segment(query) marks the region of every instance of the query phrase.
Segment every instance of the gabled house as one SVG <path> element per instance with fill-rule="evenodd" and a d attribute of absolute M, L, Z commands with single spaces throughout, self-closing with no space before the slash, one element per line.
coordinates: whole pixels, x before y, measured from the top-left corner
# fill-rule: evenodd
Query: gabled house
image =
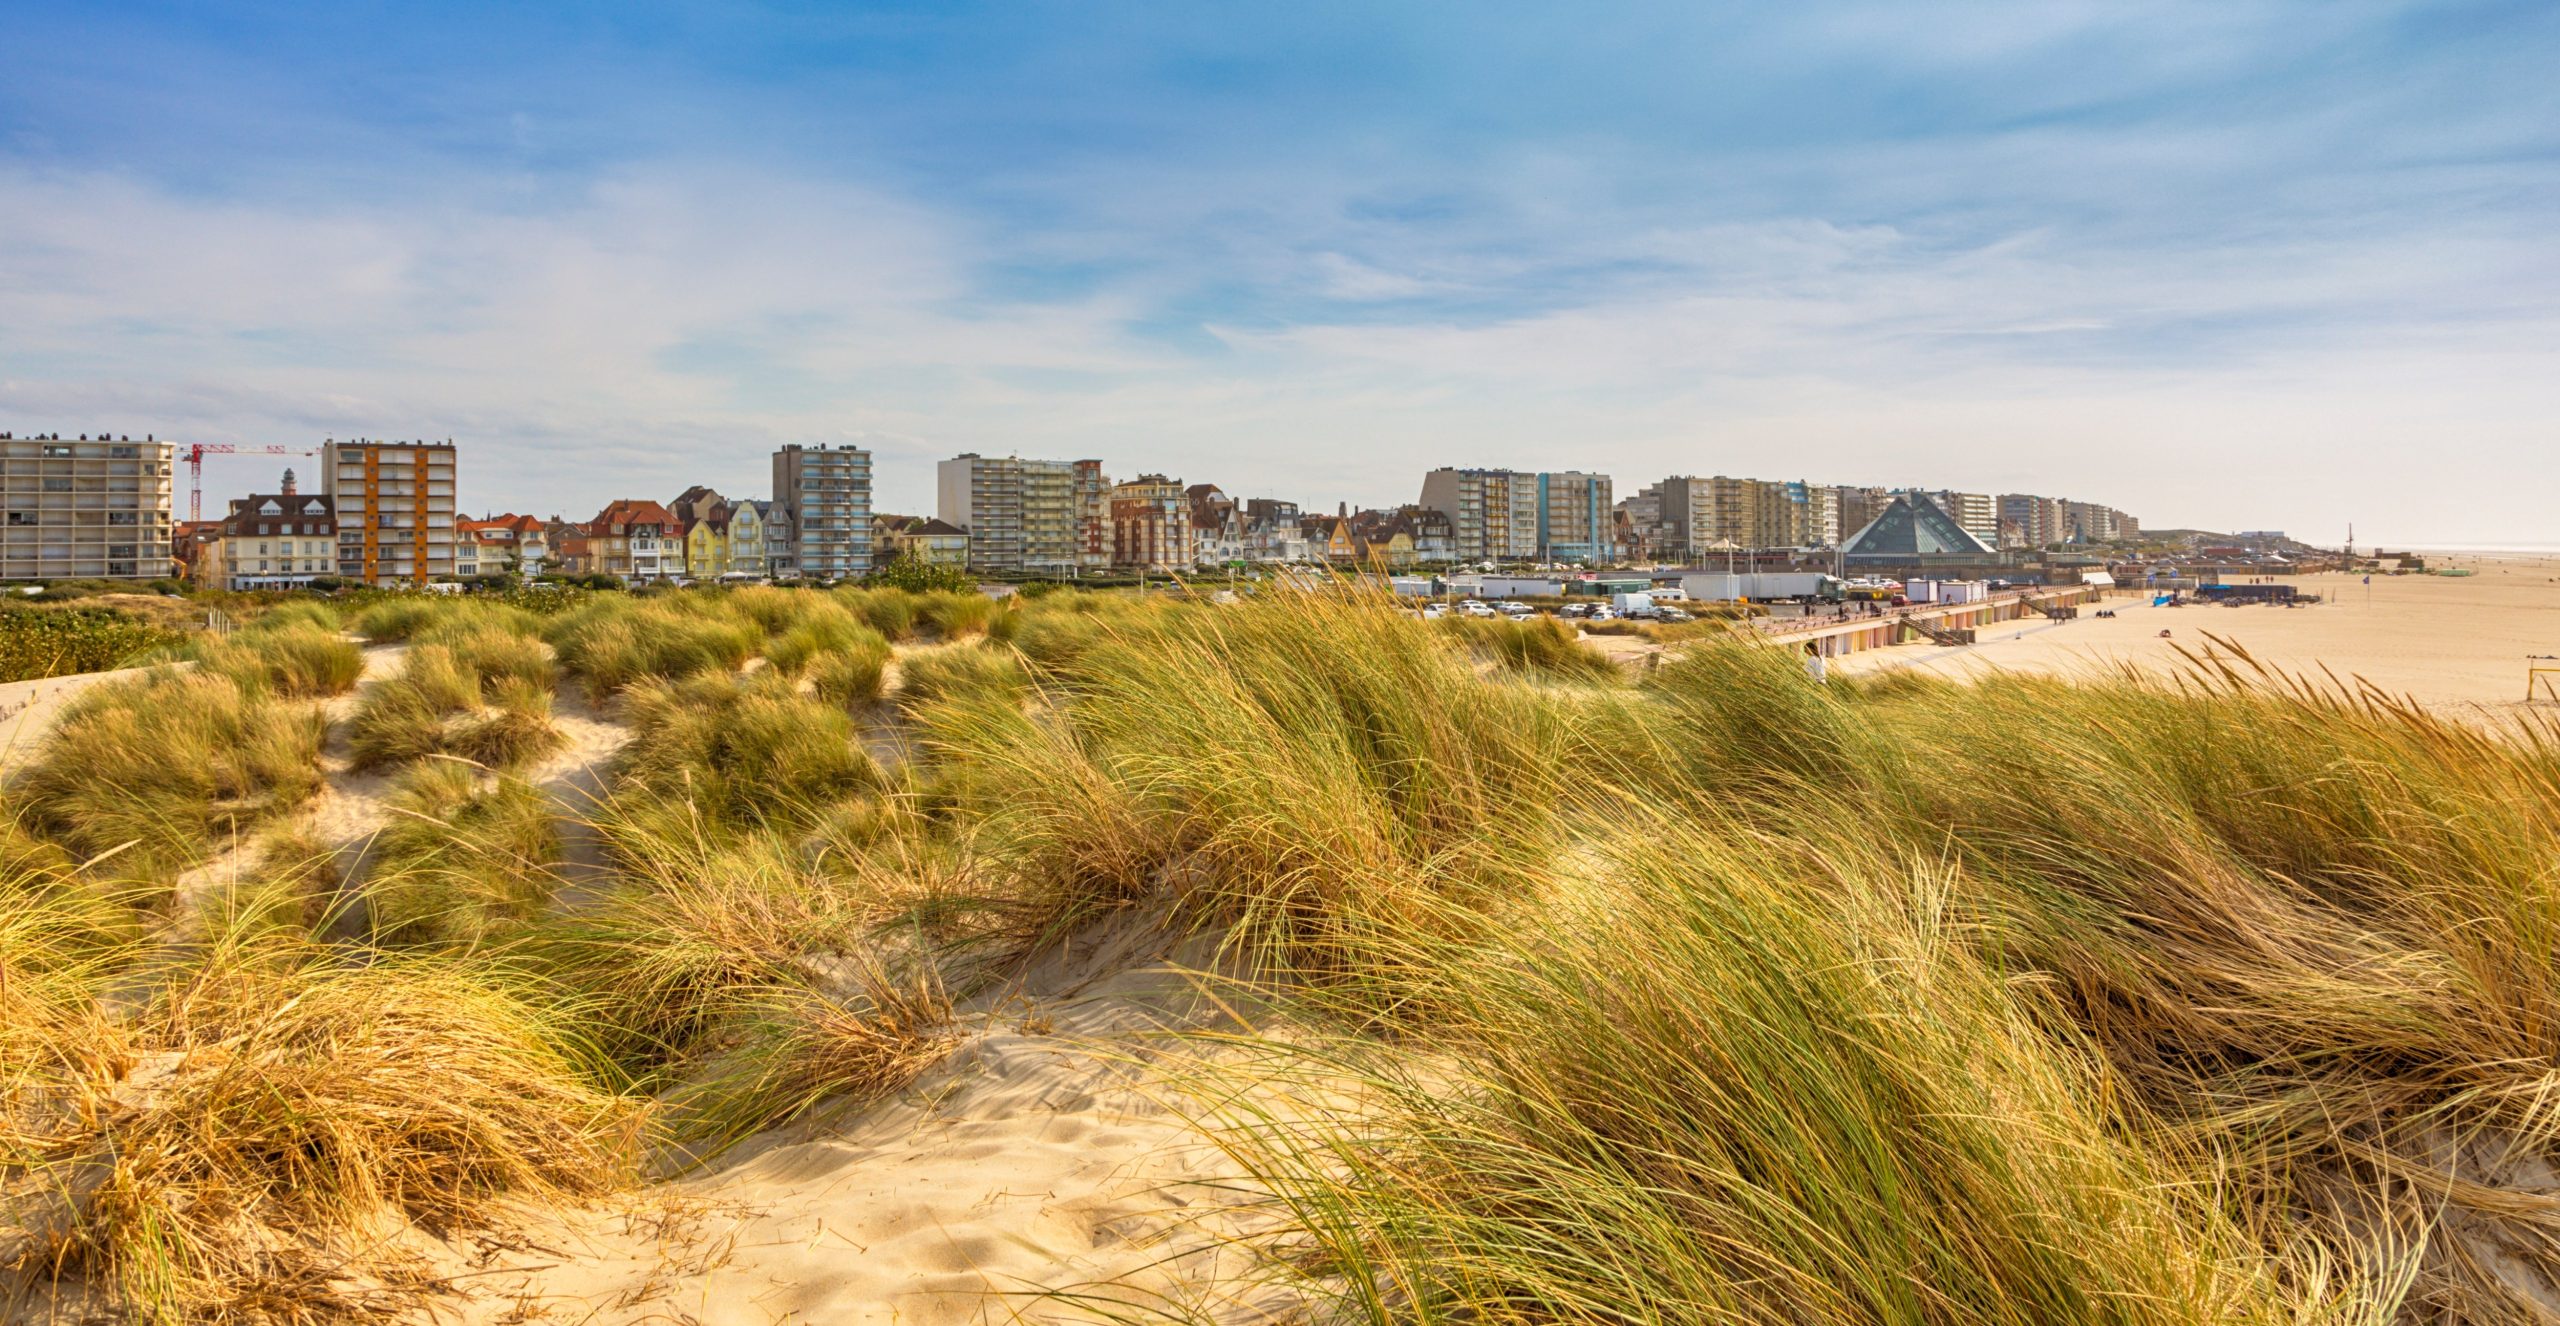
<path fill-rule="evenodd" d="M 911 557 L 930 565 L 966 566 L 968 561 L 969 532 L 939 518 L 903 515 L 876 515 L 873 519 L 876 559 L 879 565 Z"/>
<path fill-rule="evenodd" d="M 288 492 L 230 500 L 229 510 L 205 539 L 199 563 L 205 585 L 232 590 L 306 587 L 315 577 L 338 575 L 336 559 L 337 525 L 332 498 L 292 491 L 288 472 Z"/>
<path fill-rule="evenodd" d="M 678 577 L 686 574 L 685 552 L 676 517 L 665 506 L 648 499 L 624 499 L 609 503 L 586 527 L 595 572 L 617 576 L 634 584 Z"/>
<path fill-rule="evenodd" d="M 509 513 L 480 519 L 462 518 L 456 520 L 455 570 L 458 577 L 513 573 L 531 576 L 541 573 L 548 558 L 547 523 L 537 517 Z"/>

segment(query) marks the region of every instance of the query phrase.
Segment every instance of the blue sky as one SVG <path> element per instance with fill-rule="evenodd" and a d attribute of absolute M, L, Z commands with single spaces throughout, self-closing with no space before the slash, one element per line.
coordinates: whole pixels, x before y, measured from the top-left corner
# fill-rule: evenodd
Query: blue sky
<path fill-rule="evenodd" d="M 933 460 L 965 450 L 1082 457 L 1316 504 L 1409 501 L 1432 464 L 1603 468 L 1630 491 L 1668 472 L 2035 491 L 2119 503 L 2151 522 L 2459 542 L 2560 541 L 2548 497 L 2560 457 L 2560 5 L 2530 4 L 1221 5 L 160 6 L 20 0 L 0 10 L 0 428 L 305 445 L 325 435 L 451 436 L 466 445 L 464 503 L 586 515 L 612 496 L 760 490 L 775 442 L 859 442 L 874 449 L 884 508 L 925 508 Z M 217 495 L 272 478 L 244 460 L 207 476 Z"/>

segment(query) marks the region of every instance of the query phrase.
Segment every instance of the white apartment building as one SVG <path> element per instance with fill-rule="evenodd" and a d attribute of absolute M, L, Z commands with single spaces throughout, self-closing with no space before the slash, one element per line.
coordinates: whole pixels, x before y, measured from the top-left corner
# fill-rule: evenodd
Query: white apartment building
<path fill-rule="evenodd" d="M 966 454 L 938 463 L 936 518 L 969 532 L 969 569 L 992 575 L 1071 575 L 1095 562 L 1090 550 L 1099 532 L 1103 564 L 1108 564 L 1108 509 L 1098 514 L 1091 507 L 1098 496 L 1107 501 L 1110 482 L 1101 476 L 1099 462 L 1051 461 Z"/>
<path fill-rule="evenodd" d="M 455 575 L 455 504 L 456 450 L 452 442 L 392 442 L 364 439 L 341 443 L 325 441 L 321 456 L 323 495 L 331 500 L 337 523 L 337 575 L 375 585 L 400 583 L 419 584 Z"/>
<path fill-rule="evenodd" d="M 1443 467 L 1426 473 L 1418 505 L 1440 512 L 1449 520 L 1453 532 L 1453 558 L 1461 562 L 1534 560 L 1540 556 L 1539 476 L 1531 472 Z"/>
<path fill-rule="evenodd" d="M 103 434 L 66 441 L 55 435 L 22 438 L 0 432 L 0 564 L 0 581 L 91 579 L 149 580 L 174 575 L 171 514 L 173 447 L 148 436 L 142 443 Z"/>

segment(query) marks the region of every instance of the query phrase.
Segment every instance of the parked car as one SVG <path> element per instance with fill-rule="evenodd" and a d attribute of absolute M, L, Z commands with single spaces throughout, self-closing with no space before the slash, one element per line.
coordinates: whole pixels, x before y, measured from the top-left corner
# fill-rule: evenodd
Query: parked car
<path fill-rule="evenodd" d="M 1620 615 L 1616 610 L 1605 605 L 1601 605 L 1594 608 L 1589 614 L 1589 619 L 1593 621 L 1609 621 L 1619 619 Z"/>

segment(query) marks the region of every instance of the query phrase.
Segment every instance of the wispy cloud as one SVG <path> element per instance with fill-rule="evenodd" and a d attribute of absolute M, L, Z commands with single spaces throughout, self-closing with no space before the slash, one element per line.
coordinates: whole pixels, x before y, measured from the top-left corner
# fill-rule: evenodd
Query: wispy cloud
<path fill-rule="evenodd" d="M 2559 21 L 2529 5 L 2179 7 L 1850 5 L 1682 14 L 1488 7 L 1462 27 L 1424 6 L 1227 13 L 1132 5 L 1051 17 L 1013 9 L 697 14 L 633 7 L 605 26 L 500 10 L 397 19 L 388 33 L 23 6 L 0 35 L 0 423 L 270 442 L 349 432 L 449 434 L 470 443 L 466 502 L 574 510 L 701 480 L 753 492 L 777 440 L 862 440 L 878 449 L 884 505 L 924 505 L 932 459 L 971 447 L 1082 455 L 1316 501 L 1404 499 L 1425 465 L 1472 460 L 1601 466 L 1634 483 L 1691 470 L 2096 493 L 2173 524 L 2361 523 L 2396 537 L 2520 536 L 2542 527 L 2547 425 L 2560 401 L 2560 258 L 2546 231 L 2560 192 Z M 80 60 L 35 60 L 31 50 L 121 52 L 163 74 L 118 98 Z"/>

